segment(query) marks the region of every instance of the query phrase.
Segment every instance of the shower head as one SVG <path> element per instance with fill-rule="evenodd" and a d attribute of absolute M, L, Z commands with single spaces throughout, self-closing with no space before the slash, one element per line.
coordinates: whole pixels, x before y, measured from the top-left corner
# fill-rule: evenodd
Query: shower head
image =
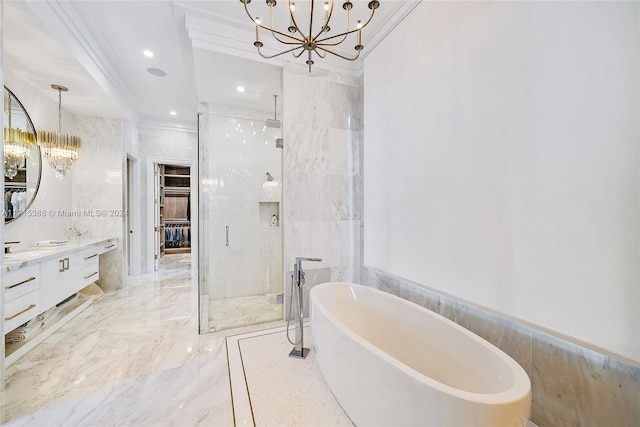
<path fill-rule="evenodd" d="M 268 128 L 281 128 L 281 123 L 279 120 L 275 119 L 268 119 L 267 121 L 266 119 L 265 126 Z"/>
<path fill-rule="evenodd" d="M 265 123 L 265 127 L 268 128 L 281 128 L 281 123 L 277 118 L 277 95 L 273 95 L 274 97 L 274 118 L 272 119 L 267 119 Z"/>

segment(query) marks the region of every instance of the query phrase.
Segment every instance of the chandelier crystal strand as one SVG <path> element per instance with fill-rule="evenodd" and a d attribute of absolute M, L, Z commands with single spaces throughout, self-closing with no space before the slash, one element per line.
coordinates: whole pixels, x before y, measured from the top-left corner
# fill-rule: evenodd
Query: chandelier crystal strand
<path fill-rule="evenodd" d="M 277 5 L 277 0 L 265 0 L 269 10 L 269 26 L 262 24 L 259 18 L 251 14 L 248 6 L 252 0 L 240 0 L 248 16 L 256 26 L 256 39 L 254 44 L 260 56 L 266 59 L 274 58 L 290 52 L 295 58 L 299 58 L 303 53 L 307 53 L 306 63 L 311 73 L 311 67 L 314 63 L 312 53 L 321 58 L 325 58 L 327 53 L 349 61 L 356 61 L 364 47 L 362 43 L 362 31 L 371 21 L 380 4 L 378 0 L 370 0 L 367 7 L 372 11 L 366 21 L 358 20 L 356 28 L 350 28 L 349 17 L 353 4 L 350 0 L 345 0 L 342 5 L 346 16 L 346 28 L 344 32 L 337 34 L 330 34 L 331 28 L 329 24 L 332 18 L 334 9 L 334 0 L 323 0 L 323 24 L 314 33 L 314 14 L 315 0 L 309 0 L 308 32 L 303 32 L 296 19 L 296 8 L 294 0 L 288 0 L 289 20 L 289 27 L 285 30 L 277 30 L 274 25 L 273 12 Z M 260 29 L 270 32 L 276 41 L 287 46 L 281 52 L 271 55 L 265 55 L 261 50 L 264 45 L 260 38 Z M 341 45 L 352 33 L 356 33 L 355 55 L 348 56 L 336 52 L 333 47 Z"/>
<path fill-rule="evenodd" d="M 59 116 L 57 133 L 53 132 L 41 131 L 38 134 L 39 143 L 43 149 L 45 157 L 47 157 L 50 165 L 54 170 L 57 178 L 63 178 L 72 166 L 74 161 L 77 160 L 80 147 L 80 139 L 78 136 L 62 133 L 61 95 L 61 91 L 68 91 L 66 87 L 58 85 L 52 85 L 52 88 L 58 91 L 58 110 Z"/>
<path fill-rule="evenodd" d="M 7 103 L 8 128 L 4 128 L 4 162 L 5 170 L 4 174 L 7 178 L 12 179 L 18 174 L 20 167 L 26 166 L 26 160 L 31 156 L 31 150 L 35 145 L 35 138 L 33 133 L 27 132 L 17 128 L 12 128 L 12 106 L 11 95 L 9 93 Z"/>

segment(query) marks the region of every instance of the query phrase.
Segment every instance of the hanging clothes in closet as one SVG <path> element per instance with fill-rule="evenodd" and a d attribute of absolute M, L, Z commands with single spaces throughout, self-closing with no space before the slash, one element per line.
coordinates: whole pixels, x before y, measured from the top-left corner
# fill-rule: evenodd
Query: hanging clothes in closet
<path fill-rule="evenodd" d="M 5 188 L 4 207 L 4 212 L 5 218 L 10 219 L 18 217 L 20 214 L 26 210 L 26 206 L 27 198 L 26 189 L 22 188 Z"/>
<path fill-rule="evenodd" d="M 190 226 L 187 224 L 174 223 L 167 222 L 165 225 L 165 244 L 167 248 L 175 248 L 190 247 Z"/>

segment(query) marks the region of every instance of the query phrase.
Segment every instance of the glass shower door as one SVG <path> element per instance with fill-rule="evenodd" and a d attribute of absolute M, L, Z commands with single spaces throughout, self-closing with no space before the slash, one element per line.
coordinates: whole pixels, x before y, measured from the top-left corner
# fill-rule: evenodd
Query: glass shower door
<path fill-rule="evenodd" d="M 199 114 L 199 173 L 200 177 L 199 250 L 200 333 L 283 319 L 282 227 L 280 223 L 282 208 L 282 149 L 277 146 L 276 140 L 281 137 L 281 130 L 262 121 L 207 114 Z"/>

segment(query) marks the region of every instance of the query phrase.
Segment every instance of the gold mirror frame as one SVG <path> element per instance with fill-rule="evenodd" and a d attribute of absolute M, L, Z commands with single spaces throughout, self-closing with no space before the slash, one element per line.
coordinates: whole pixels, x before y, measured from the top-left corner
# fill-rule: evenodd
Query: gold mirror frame
<path fill-rule="evenodd" d="M 22 130 L 33 133 L 36 143 L 32 149 L 31 156 L 27 159 L 23 174 L 18 174 L 15 178 L 10 179 L 4 175 L 5 195 L 3 211 L 5 219 L 5 224 L 11 223 L 26 213 L 34 201 L 39 189 L 42 173 L 42 157 L 40 148 L 37 142 L 37 133 L 30 117 L 23 105 L 13 92 L 4 86 L 4 99 L 10 98 L 12 111 L 21 110 L 25 117 L 24 125 L 20 127 Z M 13 215 L 13 209 L 9 213 L 10 203 L 7 199 L 7 192 L 22 189 L 27 192 L 27 200 L 23 209 L 20 210 L 17 215 Z M 4 126 L 8 126 L 7 116 L 8 112 L 4 114 Z M 14 120 L 13 127 L 17 127 Z M 35 177 L 34 173 L 37 173 L 37 179 Z M 28 179 L 31 175 L 32 179 Z M 20 179 L 17 181 L 13 180 Z"/>

